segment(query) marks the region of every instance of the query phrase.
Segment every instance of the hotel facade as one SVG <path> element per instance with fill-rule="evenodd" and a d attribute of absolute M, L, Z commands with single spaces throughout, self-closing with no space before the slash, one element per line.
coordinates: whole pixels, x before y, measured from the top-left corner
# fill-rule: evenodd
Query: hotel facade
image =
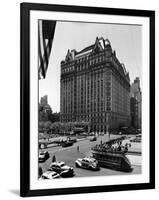
<path fill-rule="evenodd" d="M 65 60 L 61 61 L 60 100 L 60 122 L 89 122 L 90 126 L 89 130 L 97 132 L 106 132 L 111 130 L 115 130 L 119 128 L 119 126 L 130 126 L 130 83 L 129 74 L 126 70 L 124 64 L 120 63 L 116 56 L 116 52 L 112 50 L 112 48 L 109 40 L 97 37 L 94 44 L 85 48 L 78 52 L 75 50 L 68 50 Z"/>

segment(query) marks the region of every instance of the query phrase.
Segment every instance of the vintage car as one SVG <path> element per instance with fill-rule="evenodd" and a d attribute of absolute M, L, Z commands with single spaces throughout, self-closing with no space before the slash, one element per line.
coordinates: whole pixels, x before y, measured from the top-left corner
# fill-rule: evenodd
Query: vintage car
<path fill-rule="evenodd" d="M 68 141 L 70 140 L 61 142 L 61 146 L 64 147 L 68 147 L 73 145 L 75 143 L 72 141 Z"/>
<path fill-rule="evenodd" d="M 96 141 L 97 139 L 97 137 L 95 136 L 93 137 L 92 138 L 91 136 L 90 141 Z"/>
<path fill-rule="evenodd" d="M 50 156 L 48 151 L 40 151 L 39 154 L 39 162 L 45 162 Z"/>
<path fill-rule="evenodd" d="M 74 172 L 73 168 L 65 164 L 65 162 L 61 161 L 59 162 L 55 162 L 51 163 L 49 170 L 50 171 L 54 171 L 58 173 L 58 175 L 59 173 L 61 177 L 70 177 L 74 176 Z"/>
<path fill-rule="evenodd" d="M 130 142 L 139 143 L 141 143 L 141 138 L 140 137 L 136 137 L 132 139 L 130 139 Z"/>
<path fill-rule="evenodd" d="M 77 139 L 75 138 L 69 138 L 68 140 L 71 142 L 76 143 L 77 141 Z"/>
<path fill-rule="evenodd" d="M 60 178 L 60 176 L 57 172 L 53 171 L 47 171 L 45 172 L 41 175 L 40 180 L 47 179 L 51 179 Z"/>
<path fill-rule="evenodd" d="M 84 157 L 86 158 L 78 158 L 75 162 L 76 167 L 79 167 L 84 169 L 95 170 L 99 170 L 100 168 L 98 164 L 98 161 L 96 159 L 92 158 Z"/>

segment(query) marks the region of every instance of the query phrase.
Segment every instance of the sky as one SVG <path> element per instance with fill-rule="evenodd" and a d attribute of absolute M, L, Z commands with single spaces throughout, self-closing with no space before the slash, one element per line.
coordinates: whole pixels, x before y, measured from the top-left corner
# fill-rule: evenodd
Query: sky
<path fill-rule="evenodd" d="M 86 47 L 95 43 L 96 37 L 102 37 L 105 39 L 109 39 L 112 49 L 116 51 L 116 55 L 120 63 L 124 63 L 126 69 L 129 73 L 130 77 L 130 82 L 132 83 L 136 77 L 140 77 L 140 82 L 142 82 L 141 72 L 142 66 L 142 26 L 135 25 L 113 24 L 107 24 L 75 22 L 66 22 L 58 21 L 56 25 L 55 33 L 52 46 L 46 78 L 39 80 L 39 98 L 45 95 L 48 95 L 48 102 L 54 112 L 60 112 L 60 65 L 61 61 L 65 59 L 68 49 L 75 49 L 76 51 L 80 51 Z"/>

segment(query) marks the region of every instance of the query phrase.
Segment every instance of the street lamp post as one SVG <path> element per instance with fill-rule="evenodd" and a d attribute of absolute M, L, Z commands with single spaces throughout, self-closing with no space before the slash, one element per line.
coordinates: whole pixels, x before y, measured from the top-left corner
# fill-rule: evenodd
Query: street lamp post
<path fill-rule="evenodd" d="M 109 125 L 109 113 L 107 113 L 106 116 L 106 135 L 108 135 L 109 136 L 109 140 L 110 139 Z"/>

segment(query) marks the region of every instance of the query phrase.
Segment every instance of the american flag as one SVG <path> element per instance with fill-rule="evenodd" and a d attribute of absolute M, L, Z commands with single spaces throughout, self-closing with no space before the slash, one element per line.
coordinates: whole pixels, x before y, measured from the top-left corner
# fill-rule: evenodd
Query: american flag
<path fill-rule="evenodd" d="M 39 79 L 45 79 L 48 66 L 50 53 L 51 51 L 52 44 L 55 30 L 56 22 L 56 21 L 43 20 L 39 20 L 38 23 L 38 51 L 39 59 L 38 57 L 39 67 L 38 69 L 39 73 Z"/>

